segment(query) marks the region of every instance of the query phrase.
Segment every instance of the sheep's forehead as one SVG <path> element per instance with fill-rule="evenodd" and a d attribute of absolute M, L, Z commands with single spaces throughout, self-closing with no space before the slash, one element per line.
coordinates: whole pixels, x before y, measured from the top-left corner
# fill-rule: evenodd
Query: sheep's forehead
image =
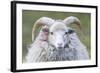
<path fill-rule="evenodd" d="M 60 30 L 67 31 L 68 31 L 68 27 L 62 22 L 56 22 L 51 26 L 50 30 L 51 32 Z"/>

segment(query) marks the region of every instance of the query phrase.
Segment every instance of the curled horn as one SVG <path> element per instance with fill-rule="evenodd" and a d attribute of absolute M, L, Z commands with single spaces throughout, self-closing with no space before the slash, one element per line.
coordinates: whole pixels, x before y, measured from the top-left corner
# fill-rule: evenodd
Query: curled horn
<path fill-rule="evenodd" d="M 54 20 L 50 18 L 46 17 L 41 17 L 41 18 L 37 20 L 33 26 L 32 33 L 32 41 L 34 41 L 37 35 L 36 34 L 38 29 L 43 26 L 48 25 L 46 26 L 51 26 L 54 22 Z"/>
<path fill-rule="evenodd" d="M 82 35 L 83 33 L 80 20 L 76 17 L 72 16 L 70 16 L 66 18 L 62 21 L 67 25 L 67 26 L 73 23 L 77 24 L 77 25 L 81 31 Z"/>

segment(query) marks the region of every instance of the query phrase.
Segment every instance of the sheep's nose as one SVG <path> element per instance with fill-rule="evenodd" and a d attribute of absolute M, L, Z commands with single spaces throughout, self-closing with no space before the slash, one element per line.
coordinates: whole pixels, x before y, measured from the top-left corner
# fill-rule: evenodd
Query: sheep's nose
<path fill-rule="evenodd" d="M 57 45 L 61 47 L 62 45 L 62 43 L 57 43 L 59 44 Z"/>

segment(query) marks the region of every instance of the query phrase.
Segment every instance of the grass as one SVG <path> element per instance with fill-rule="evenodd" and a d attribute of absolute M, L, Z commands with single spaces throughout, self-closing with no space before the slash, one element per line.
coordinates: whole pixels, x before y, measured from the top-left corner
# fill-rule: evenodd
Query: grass
<path fill-rule="evenodd" d="M 71 25 L 70 27 L 74 28 L 76 31 L 82 43 L 86 46 L 89 53 L 90 58 L 91 56 L 91 52 L 90 54 L 91 48 L 91 44 L 90 46 L 91 40 L 90 42 L 91 38 L 91 33 L 90 35 L 91 31 L 90 32 L 91 22 L 90 24 L 91 20 L 90 22 L 91 15 L 88 13 L 79 13 L 65 12 L 57 12 L 45 11 L 41 11 L 27 10 L 23 10 L 22 15 L 22 55 L 23 61 L 22 59 L 23 63 L 25 61 L 25 57 L 27 53 L 27 46 L 29 46 L 30 45 L 32 41 L 31 42 L 32 38 L 31 40 L 32 36 L 31 38 L 32 33 L 30 32 L 32 32 L 32 28 L 36 20 L 40 18 L 41 17 L 45 17 L 43 16 L 48 17 L 55 19 L 62 19 L 62 20 L 69 16 L 75 16 L 79 18 L 82 24 L 82 27 L 84 32 L 84 36 L 82 35 L 81 34 L 79 28 L 75 25 Z"/>

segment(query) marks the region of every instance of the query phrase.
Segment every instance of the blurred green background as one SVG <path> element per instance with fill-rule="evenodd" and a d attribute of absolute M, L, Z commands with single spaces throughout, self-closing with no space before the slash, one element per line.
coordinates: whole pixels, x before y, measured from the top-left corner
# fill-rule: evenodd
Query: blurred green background
<path fill-rule="evenodd" d="M 37 20 L 41 17 L 45 17 L 43 16 L 48 17 L 55 19 L 62 19 L 62 20 L 69 16 L 75 16 L 79 18 L 82 24 L 83 32 L 84 32 L 84 36 L 81 34 L 79 28 L 75 25 L 70 25 L 70 27 L 74 28 L 76 31 L 82 43 L 86 46 L 89 53 L 90 58 L 91 56 L 91 44 L 90 46 L 91 40 L 90 42 L 91 38 L 91 33 L 90 29 L 91 25 L 90 26 L 91 22 L 90 24 L 91 20 L 90 22 L 91 18 L 90 20 L 91 16 L 90 13 L 80 13 L 82 12 L 78 13 L 72 12 L 74 13 L 70 12 L 61 12 L 47 11 L 41 11 L 27 10 L 23 10 L 22 13 L 22 63 L 25 62 L 25 57 L 27 53 L 27 47 L 32 43 L 31 39 L 32 41 L 32 28 L 36 20 Z"/>

